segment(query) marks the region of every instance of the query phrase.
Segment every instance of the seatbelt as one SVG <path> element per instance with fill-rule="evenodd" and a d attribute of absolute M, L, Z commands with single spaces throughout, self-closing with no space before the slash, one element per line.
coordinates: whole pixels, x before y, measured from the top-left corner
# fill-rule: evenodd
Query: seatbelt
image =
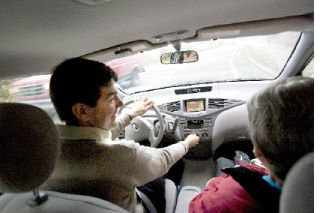
<path fill-rule="evenodd" d="M 142 192 L 138 189 L 136 187 L 136 192 L 139 197 L 140 197 L 142 201 L 148 209 L 150 213 L 157 213 L 157 211 L 154 206 L 150 199 Z"/>

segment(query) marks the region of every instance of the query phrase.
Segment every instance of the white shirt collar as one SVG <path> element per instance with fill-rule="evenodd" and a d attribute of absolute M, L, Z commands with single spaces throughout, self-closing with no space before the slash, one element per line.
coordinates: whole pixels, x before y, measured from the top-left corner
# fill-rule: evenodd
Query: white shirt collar
<path fill-rule="evenodd" d="M 76 126 L 62 125 L 58 124 L 57 127 L 58 127 L 60 131 L 60 135 L 61 139 L 66 140 L 76 140 L 87 139 L 99 141 L 103 142 L 104 141 L 108 140 L 112 140 L 111 135 L 112 135 L 111 131 L 99 128 L 91 127 L 80 127 Z"/>

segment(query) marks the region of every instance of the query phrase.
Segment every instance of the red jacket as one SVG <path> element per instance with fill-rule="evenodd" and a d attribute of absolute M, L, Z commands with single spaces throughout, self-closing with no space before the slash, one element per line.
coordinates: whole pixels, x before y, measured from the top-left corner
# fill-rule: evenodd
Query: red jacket
<path fill-rule="evenodd" d="M 221 212 L 233 212 L 242 213 L 259 212 L 259 207 L 260 207 L 253 197 L 236 181 L 228 174 L 223 173 L 221 176 L 217 177 L 211 181 L 203 192 L 198 195 L 190 202 L 189 209 L 189 213 L 198 213 Z M 261 176 L 267 174 L 267 172 L 256 166 L 242 163 L 240 165 L 251 170 L 261 175 Z"/>

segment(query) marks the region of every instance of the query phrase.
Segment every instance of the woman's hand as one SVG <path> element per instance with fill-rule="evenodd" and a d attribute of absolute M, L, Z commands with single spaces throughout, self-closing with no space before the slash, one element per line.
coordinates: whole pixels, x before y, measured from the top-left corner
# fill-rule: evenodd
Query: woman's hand
<path fill-rule="evenodd" d="M 257 158 L 255 158 L 251 160 L 251 164 L 256 166 L 264 170 L 266 170 L 266 168 L 262 162 Z"/>

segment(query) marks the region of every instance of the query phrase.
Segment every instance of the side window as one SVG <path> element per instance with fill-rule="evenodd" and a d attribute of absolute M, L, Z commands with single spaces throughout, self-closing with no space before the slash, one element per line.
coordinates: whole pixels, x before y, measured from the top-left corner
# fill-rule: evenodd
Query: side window
<path fill-rule="evenodd" d="M 51 75 L 36 75 L 32 76 L 19 78 L 8 79 L 4 80 L 0 80 L 0 102 L 17 102 L 24 103 L 36 106 L 43 109 L 45 111 L 51 116 L 55 123 L 61 123 L 61 122 L 56 113 L 53 105 L 51 102 L 49 94 L 49 83 Z"/>
<path fill-rule="evenodd" d="M 309 77 L 314 77 L 314 57 L 304 69 L 302 72 L 302 76 Z"/>

